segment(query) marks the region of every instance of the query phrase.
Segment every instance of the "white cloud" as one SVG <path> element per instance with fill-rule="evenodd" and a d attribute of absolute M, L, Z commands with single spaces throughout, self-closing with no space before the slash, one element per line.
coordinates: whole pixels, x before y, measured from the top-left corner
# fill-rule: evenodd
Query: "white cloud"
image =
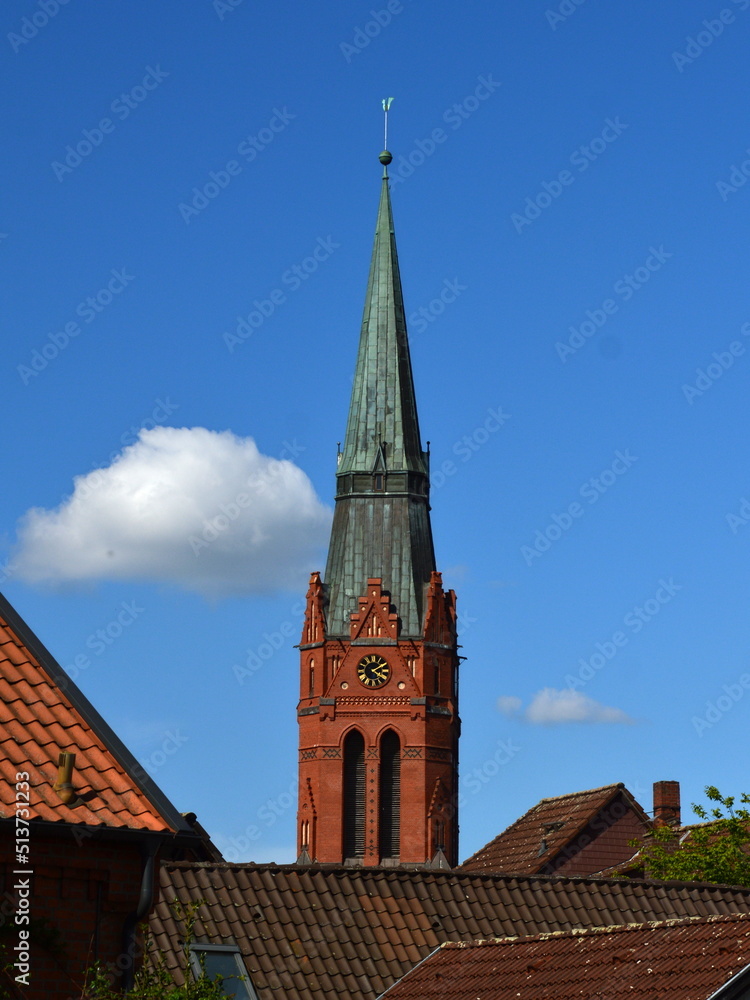
<path fill-rule="evenodd" d="M 544 688 L 535 695 L 523 712 L 521 699 L 511 696 L 500 697 L 497 702 L 498 710 L 508 717 L 519 717 L 530 724 L 541 725 L 552 725 L 572 723 L 605 724 L 632 724 L 633 720 L 623 710 L 603 705 L 579 691 L 571 689 L 558 690 L 551 688 Z"/>
<path fill-rule="evenodd" d="M 320 502 L 306 474 L 292 462 L 261 455 L 253 439 L 203 429 L 157 427 L 141 431 L 137 442 L 118 455 L 110 466 L 74 478 L 74 492 L 54 510 L 31 508 L 19 522 L 17 549 L 13 556 L 14 571 L 28 582 L 57 584 L 104 580 L 138 580 L 166 582 L 213 597 L 234 593 L 262 592 L 303 587 L 310 571 L 318 567 L 330 524 L 330 511 Z"/>
<path fill-rule="evenodd" d="M 520 698 L 513 696 L 502 696 L 497 699 L 497 707 L 500 712 L 507 717 L 512 717 L 517 716 L 522 706 L 522 702 Z"/>

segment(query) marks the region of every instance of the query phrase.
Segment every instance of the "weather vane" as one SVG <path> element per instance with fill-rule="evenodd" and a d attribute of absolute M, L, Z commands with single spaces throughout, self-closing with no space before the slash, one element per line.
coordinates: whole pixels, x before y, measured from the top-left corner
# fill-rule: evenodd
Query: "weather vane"
<path fill-rule="evenodd" d="M 384 112 L 384 149 L 388 150 L 388 113 L 394 98 L 390 97 L 382 100 L 382 105 Z"/>
<path fill-rule="evenodd" d="M 382 105 L 384 113 L 384 148 L 379 158 L 381 163 L 386 167 L 392 160 L 392 156 L 388 150 L 388 113 L 394 98 L 390 97 L 382 100 Z"/>

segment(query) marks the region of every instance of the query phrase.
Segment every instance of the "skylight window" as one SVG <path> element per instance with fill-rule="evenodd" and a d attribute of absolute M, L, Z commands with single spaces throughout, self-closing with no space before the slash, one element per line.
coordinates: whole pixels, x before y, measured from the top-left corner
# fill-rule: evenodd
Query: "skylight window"
<path fill-rule="evenodd" d="M 206 976 L 212 980 L 218 975 L 223 977 L 223 989 L 227 997 L 233 997 L 237 1000 L 259 1000 L 242 961 L 239 948 L 235 945 L 192 944 L 190 948 L 190 960 L 193 973 L 196 978 L 200 977 L 203 966 Z"/>

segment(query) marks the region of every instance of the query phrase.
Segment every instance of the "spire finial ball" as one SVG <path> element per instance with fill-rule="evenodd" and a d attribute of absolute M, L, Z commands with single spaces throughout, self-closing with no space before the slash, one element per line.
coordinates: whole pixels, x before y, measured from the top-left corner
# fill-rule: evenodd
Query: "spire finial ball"
<path fill-rule="evenodd" d="M 379 156 L 380 163 L 386 166 L 392 162 L 393 158 L 392 154 L 388 150 L 384 150 Z"/>

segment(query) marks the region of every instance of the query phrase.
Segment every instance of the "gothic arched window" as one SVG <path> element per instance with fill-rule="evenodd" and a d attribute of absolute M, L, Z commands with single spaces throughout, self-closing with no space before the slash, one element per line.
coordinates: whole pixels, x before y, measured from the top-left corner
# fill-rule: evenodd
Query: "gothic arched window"
<path fill-rule="evenodd" d="M 357 730 L 353 730 L 345 737 L 343 766 L 344 782 L 344 814 L 343 818 L 344 858 L 360 858 L 364 857 L 365 835 L 365 781 L 364 738 Z"/>
<path fill-rule="evenodd" d="M 380 841 L 380 858 L 398 859 L 400 855 L 400 795 L 401 745 L 398 735 L 392 730 L 387 730 L 382 736 L 380 748 L 380 821 L 379 825 Z"/>

